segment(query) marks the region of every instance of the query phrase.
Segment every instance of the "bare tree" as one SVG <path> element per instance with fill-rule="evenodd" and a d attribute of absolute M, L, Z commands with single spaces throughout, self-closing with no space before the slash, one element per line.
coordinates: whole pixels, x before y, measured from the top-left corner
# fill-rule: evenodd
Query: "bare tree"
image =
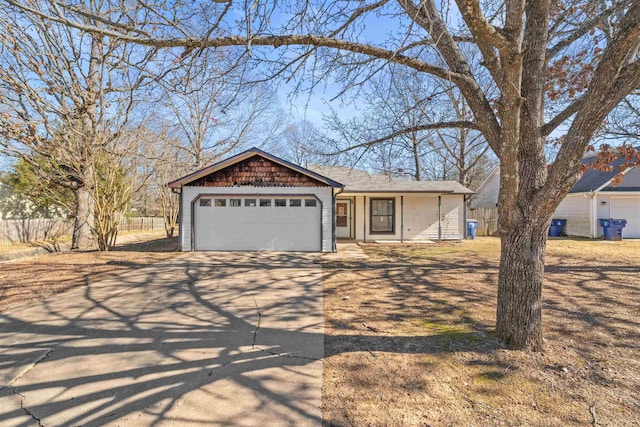
<path fill-rule="evenodd" d="M 640 85 L 640 0 L 597 1 L 571 0 L 552 3 L 547 0 L 511 0 L 497 4 L 475 0 L 459 0 L 438 4 L 433 0 L 326 1 L 238 5 L 242 20 L 227 19 L 226 15 L 236 7 L 232 2 L 218 2 L 194 19 L 201 26 L 194 32 L 194 20 L 165 19 L 165 26 L 133 20 L 128 13 L 123 21 L 114 11 L 107 27 L 85 23 L 86 9 L 81 5 L 63 6 L 56 0 L 49 0 L 59 8 L 44 13 L 48 18 L 94 34 L 105 34 L 126 41 L 159 48 L 182 48 L 184 56 L 197 53 L 201 49 L 243 45 L 253 58 L 271 63 L 273 75 L 300 74 L 299 84 L 309 86 L 331 75 L 347 89 L 356 89 L 389 64 L 401 65 L 455 84 L 474 115 L 464 126 L 478 129 L 500 161 L 499 231 L 502 239 L 498 293 L 496 335 L 518 348 L 542 349 L 542 291 L 547 230 L 555 209 L 579 177 L 582 157 L 607 116 L 630 93 Z M 555 159 L 545 157 L 545 139 L 565 122 L 567 129 Z M 483 66 L 480 70 L 473 69 L 460 44 L 467 44 L 481 55 Z M 170 16 L 161 3 L 144 3 L 159 15 Z M 496 96 L 484 91 L 480 79 L 491 78 Z M 385 22 L 385 35 L 365 30 Z M 424 129 L 451 127 L 456 123 L 425 124 Z M 20 6 L 19 0 L 1 0 L 4 4 Z M 259 47 L 272 46 L 280 50 L 268 51 Z M 165 5 L 175 11 L 176 0 Z M 190 11 L 196 14 L 197 1 Z M 183 3 L 185 11 L 191 3 Z"/>
<path fill-rule="evenodd" d="M 118 136 L 128 121 L 134 103 L 133 92 L 144 80 L 143 76 L 133 72 L 134 68 L 128 65 L 133 61 L 143 64 L 149 60 L 140 49 L 100 34 L 83 32 L 42 18 L 41 13 L 45 12 L 44 3 L 37 0 L 28 0 L 20 4 L 38 12 L 25 12 L 20 8 L 5 6 L 0 13 L 0 78 L 1 98 L 4 109 L 0 122 L 0 147 L 4 153 L 21 158 L 33 164 L 42 174 L 43 179 L 72 190 L 75 197 L 72 249 L 93 245 L 96 161 Z M 82 18 L 87 25 L 100 26 L 101 18 Z M 97 12 L 101 5 L 89 1 Z M 42 160 L 48 163 L 46 168 L 41 167 Z"/>
<path fill-rule="evenodd" d="M 465 185 L 469 185 L 481 158 L 486 154 L 489 148 L 481 133 L 472 128 L 462 126 L 449 129 L 423 129 L 423 125 L 445 122 L 464 124 L 472 118 L 469 108 L 461 94 L 449 83 L 442 84 L 429 76 L 410 70 L 399 69 L 389 73 L 383 73 L 365 84 L 363 91 L 366 108 L 362 116 L 345 121 L 335 111 L 327 120 L 329 127 L 341 137 L 336 141 L 334 155 L 350 151 L 361 152 L 362 160 L 371 162 L 370 168 L 382 173 L 409 175 L 418 181 L 423 179 L 442 180 L 456 180 Z"/>
<path fill-rule="evenodd" d="M 173 237 L 178 225 L 179 211 L 179 198 L 166 184 L 190 172 L 193 167 L 193 160 L 184 149 L 183 141 L 171 134 L 168 124 L 157 129 L 148 129 L 144 145 L 144 156 L 138 160 L 138 166 L 143 168 L 148 179 L 147 184 L 138 193 L 148 192 L 153 200 L 159 205 L 161 214 L 163 218 L 165 231 L 168 238 Z"/>
<path fill-rule="evenodd" d="M 410 175 L 417 181 L 423 180 L 423 158 L 433 152 L 434 129 L 421 130 L 421 125 L 429 122 L 429 115 L 425 115 L 425 109 L 436 109 L 438 94 L 433 82 L 410 70 L 401 69 L 381 74 L 365 84 L 363 90 L 363 97 L 366 106 L 362 115 L 346 120 L 342 119 L 340 113 L 333 111 L 326 121 L 330 129 L 340 137 L 334 143 L 336 150 L 331 154 L 340 154 L 350 151 L 359 153 L 355 158 L 368 163 L 370 168 L 378 172 L 390 174 L 397 172 Z"/>
<path fill-rule="evenodd" d="M 276 96 L 272 89 L 266 82 L 250 85 L 241 83 L 246 74 L 240 58 L 235 58 L 230 55 L 212 51 L 206 51 L 201 53 L 182 68 L 175 69 L 168 73 L 163 87 L 161 104 L 169 111 L 165 114 L 165 122 L 174 122 L 173 133 L 183 140 L 183 149 L 191 159 L 192 167 L 201 168 L 211 161 L 248 144 L 260 146 L 274 139 L 280 130 L 279 107 Z"/>
<path fill-rule="evenodd" d="M 434 130 L 435 136 L 432 144 L 434 148 L 433 152 L 443 164 L 452 163 L 454 167 L 455 180 L 464 185 L 470 187 L 480 184 L 482 180 L 489 172 L 492 162 L 488 157 L 489 146 L 481 133 L 474 129 L 464 127 L 447 129 L 438 129 Z M 456 88 L 446 87 L 444 93 L 448 102 L 443 102 L 445 115 L 452 120 L 464 121 L 472 119 L 472 114 L 466 101 L 460 92 Z M 425 107 L 420 107 L 426 116 L 431 118 L 431 121 L 442 121 L 443 118 L 434 120 L 433 115 L 423 109 Z"/>
<path fill-rule="evenodd" d="M 324 154 L 326 138 L 310 121 L 302 120 L 291 124 L 282 132 L 280 140 L 274 141 L 269 149 L 280 156 L 296 164 L 306 167 L 313 164 L 326 164 L 332 160 Z"/>
<path fill-rule="evenodd" d="M 127 210 L 133 192 L 132 177 L 128 176 L 125 170 L 120 163 L 118 156 L 103 153 L 95 159 L 93 165 L 95 189 L 93 195 L 95 222 L 93 229 L 99 251 L 110 251 L 115 245 L 122 216 Z"/>
<path fill-rule="evenodd" d="M 606 121 L 602 132 L 598 135 L 598 139 L 603 142 L 607 142 L 623 140 L 634 146 L 640 145 L 640 92 L 636 91 L 636 93 L 630 95 L 622 101 L 620 105 L 610 114 Z"/>

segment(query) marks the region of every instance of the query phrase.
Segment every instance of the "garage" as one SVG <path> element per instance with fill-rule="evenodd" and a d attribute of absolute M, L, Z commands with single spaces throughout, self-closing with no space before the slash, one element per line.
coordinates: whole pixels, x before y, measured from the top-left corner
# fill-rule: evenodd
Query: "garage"
<path fill-rule="evenodd" d="M 258 149 L 253 148 L 173 181 L 167 185 L 180 197 L 179 242 L 181 251 L 315 251 L 330 252 L 335 250 L 335 196 L 345 188 L 338 182 Z"/>
<path fill-rule="evenodd" d="M 202 196 L 196 200 L 194 211 L 194 222 L 195 250 L 288 251 L 322 251 L 322 240 L 321 203 L 313 196 L 293 196 L 261 194 L 257 197 L 218 195 Z"/>
<path fill-rule="evenodd" d="M 611 206 L 610 210 L 612 218 L 625 219 L 628 221 L 623 231 L 623 238 L 640 238 L 640 197 L 612 197 L 610 202 Z"/>

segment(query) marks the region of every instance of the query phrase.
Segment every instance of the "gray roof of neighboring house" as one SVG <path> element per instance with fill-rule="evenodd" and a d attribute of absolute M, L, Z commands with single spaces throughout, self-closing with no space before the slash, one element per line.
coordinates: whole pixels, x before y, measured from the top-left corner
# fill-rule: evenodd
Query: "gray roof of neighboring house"
<path fill-rule="evenodd" d="M 613 168 L 610 172 L 593 169 L 587 169 L 583 174 L 579 181 L 573 186 L 569 193 L 591 192 L 596 190 L 610 182 L 614 177 L 620 173 L 619 167 L 626 162 L 625 158 L 618 157 L 609 165 Z M 628 186 L 622 187 L 616 187 L 608 186 L 601 189 L 601 191 L 638 191 L 633 188 Z M 592 156 L 581 160 L 584 165 L 592 163 L 596 161 L 596 157 Z M 635 148 L 640 151 L 640 146 Z"/>
<path fill-rule="evenodd" d="M 466 194 L 473 194 L 473 191 L 467 188 L 455 181 L 411 181 L 390 177 L 380 174 L 370 174 L 362 170 L 344 167 L 312 165 L 308 167 L 309 170 L 344 184 L 344 192 L 349 193 L 393 193 L 397 192 L 416 193 L 443 193 Z"/>

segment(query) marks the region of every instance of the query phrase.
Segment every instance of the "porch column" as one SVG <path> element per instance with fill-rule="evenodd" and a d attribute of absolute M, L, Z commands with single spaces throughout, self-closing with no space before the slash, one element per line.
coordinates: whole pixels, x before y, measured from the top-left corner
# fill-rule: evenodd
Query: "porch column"
<path fill-rule="evenodd" d="M 441 241 L 442 239 L 442 227 L 441 208 L 441 195 L 439 195 L 438 198 L 438 240 Z"/>
<path fill-rule="evenodd" d="M 404 234 L 403 207 L 403 195 L 401 195 L 400 200 L 400 219 L 401 225 L 400 223 L 401 239 L 401 243 L 405 242 L 404 241 Z"/>
<path fill-rule="evenodd" d="M 590 218 L 591 222 L 590 229 L 590 233 L 592 238 L 597 238 L 598 229 L 597 206 L 598 206 L 597 201 L 597 196 L 595 192 L 590 195 L 591 199 L 590 210 Z"/>
<path fill-rule="evenodd" d="M 363 196 L 363 241 L 366 242 L 366 229 L 367 219 L 366 200 L 366 196 L 367 195 Z"/>

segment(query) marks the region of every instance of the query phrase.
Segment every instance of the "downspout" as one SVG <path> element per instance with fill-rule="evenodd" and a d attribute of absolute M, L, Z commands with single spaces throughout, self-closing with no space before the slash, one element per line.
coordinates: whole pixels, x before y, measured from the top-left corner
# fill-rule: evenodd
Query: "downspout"
<path fill-rule="evenodd" d="M 439 195 L 438 198 L 438 239 L 440 243 L 442 238 L 442 233 L 441 214 L 441 195 Z"/>
<path fill-rule="evenodd" d="M 190 235 L 190 251 L 193 252 L 195 251 L 195 202 L 200 199 L 200 195 L 198 195 L 198 197 L 191 202 L 191 209 L 190 207 L 191 214 Z"/>
<path fill-rule="evenodd" d="M 401 204 L 400 208 L 401 212 L 401 226 L 400 228 L 401 232 L 401 243 L 405 242 L 404 241 L 404 216 L 403 203 L 403 195 L 401 195 Z"/>
<path fill-rule="evenodd" d="M 465 239 L 468 237 L 467 234 L 467 196 L 465 193 L 463 196 L 463 234 L 463 239 Z"/>
<path fill-rule="evenodd" d="M 352 215 L 352 221 L 350 229 L 350 238 L 353 238 L 353 240 L 357 240 L 357 196 L 353 196 L 353 205 L 352 205 L 350 214 Z"/>
<path fill-rule="evenodd" d="M 332 219 L 332 251 L 337 253 L 337 244 L 336 237 L 337 233 L 336 224 L 336 214 L 335 209 L 337 196 L 343 192 L 344 192 L 344 187 L 340 187 L 336 193 L 332 191 L 333 195 L 332 200 L 333 200 L 332 205 L 332 213 L 331 211 Z"/>

